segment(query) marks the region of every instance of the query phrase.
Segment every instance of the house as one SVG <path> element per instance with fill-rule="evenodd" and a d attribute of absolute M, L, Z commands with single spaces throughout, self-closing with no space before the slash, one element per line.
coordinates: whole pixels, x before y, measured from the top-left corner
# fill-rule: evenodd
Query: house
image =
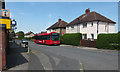
<path fill-rule="evenodd" d="M 68 23 L 63 20 L 59 19 L 58 18 L 58 22 L 57 22 L 48 28 L 47 29 L 47 33 L 54 32 L 60 33 L 60 35 L 62 35 L 66 33 L 66 26 Z"/>
<path fill-rule="evenodd" d="M 18 39 L 18 34 L 15 34 L 15 38 Z"/>
<path fill-rule="evenodd" d="M 41 31 L 41 33 L 47 33 L 47 31 Z"/>
<path fill-rule="evenodd" d="M 34 35 L 34 33 L 30 31 L 31 32 L 26 33 L 24 37 L 27 38 L 35 36 Z"/>
<path fill-rule="evenodd" d="M 82 33 L 82 39 L 97 39 L 97 35 L 101 33 L 114 33 L 115 31 L 115 23 L 117 23 L 113 21 L 98 13 L 94 11 L 90 12 L 90 9 L 86 9 L 85 12 L 86 13 L 82 15 L 75 19 L 66 26 L 66 33 Z"/>

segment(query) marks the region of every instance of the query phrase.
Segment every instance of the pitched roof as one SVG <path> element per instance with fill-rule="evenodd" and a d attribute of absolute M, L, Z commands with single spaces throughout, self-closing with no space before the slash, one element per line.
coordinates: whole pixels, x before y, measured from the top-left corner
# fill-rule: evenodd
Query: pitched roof
<path fill-rule="evenodd" d="M 77 18 L 68 24 L 67 26 L 78 24 L 86 22 L 95 21 L 102 21 L 104 22 L 115 23 L 113 24 L 117 23 L 113 21 L 102 15 L 94 11 L 92 12 L 90 12 L 82 15 Z"/>
<path fill-rule="evenodd" d="M 57 28 L 67 27 L 66 26 L 68 23 L 63 20 L 59 19 L 60 20 L 48 28 L 47 29 L 47 30 Z"/>
<path fill-rule="evenodd" d="M 34 35 L 34 33 L 30 31 L 31 32 L 29 32 L 24 35 L 29 35 L 33 33 Z"/>

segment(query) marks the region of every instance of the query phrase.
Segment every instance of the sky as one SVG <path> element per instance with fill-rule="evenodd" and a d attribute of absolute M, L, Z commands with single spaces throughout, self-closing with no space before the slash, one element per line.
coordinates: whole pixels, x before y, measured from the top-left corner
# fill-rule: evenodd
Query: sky
<path fill-rule="evenodd" d="M 52 25 L 56 22 L 57 22 L 59 18 L 60 18 L 68 23 L 72 21 L 76 18 L 83 14 L 84 14 L 86 9 L 90 8 L 90 11 L 94 11 L 101 14 L 102 15 L 116 22 L 115 28 L 115 32 L 118 32 L 118 2 L 6 2 L 6 9 L 10 9 L 10 13 L 11 19 L 15 19 L 17 22 L 17 28 L 16 32 L 20 31 L 24 31 L 26 33 L 30 31 L 35 32 L 33 33 L 38 33 L 42 31 L 46 31 L 47 28 Z"/>

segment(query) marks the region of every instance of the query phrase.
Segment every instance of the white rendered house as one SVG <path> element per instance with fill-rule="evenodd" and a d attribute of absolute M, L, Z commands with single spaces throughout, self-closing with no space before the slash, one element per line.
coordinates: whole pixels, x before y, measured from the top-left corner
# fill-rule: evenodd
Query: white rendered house
<path fill-rule="evenodd" d="M 85 39 L 97 39 L 97 35 L 101 33 L 114 33 L 115 31 L 115 22 L 103 16 L 98 13 L 93 11 L 94 12 L 90 12 L 90 10 L 88 9 L 85 11 L 86 13 L 80 16 L 71 22 L 66 26 L 66 33 L 82 33 L 82 38 Z"/>
<path fill-rule="evenodd" d="M 30 31 L 31 32 L 26 33 L 24 37 L 27 38 L 35 36 L 34 35 L 34 33 Z"/>

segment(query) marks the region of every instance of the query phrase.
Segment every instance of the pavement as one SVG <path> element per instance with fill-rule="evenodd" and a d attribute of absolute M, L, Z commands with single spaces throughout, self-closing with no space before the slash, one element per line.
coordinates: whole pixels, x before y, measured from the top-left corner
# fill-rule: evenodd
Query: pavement
<path fill-rule="evenodd" d="M 9 70 L 74 70 L 81 71 L 81 72 L 85 70 L 118 70 L 118 51 L 112 50 L 99 50 L 95 48 L 83 47 L 73 46 L 69 45 L 51 46 L 36 44 L 33 42 L 29 42 L 30 53 L 28 53 L 26 52 L 26 48 L 24 48 L 24 45 L 20 46 L 19 43 L 21 41 L 17 40 L 16 42 L 18 43 L 14 44 L 11 44 L 11 52 L 8 57 L 9 58 L 8 61 L 9 67 L 8 65 Z"/>
<path fill-rule="evenodd" d="M 21 46 L 17 43 L 12 42 L 8 42 L 10 43 L 9 53 L 7 55 L 7 69 L 10 70 L 28 70 L 27 66 L 28 68 L 28 56 L 26 52 L 27 52 L 27 49 Z"/>
<path fill-rule="evenodd" d="M 105 52 L 118 52 L 118 50 L 114 50 L 104 49 L 99 49 L 94 47 L 90 47 L 78 46 L 66 45 L 62 44 L 59 46 L 68 47 L 73 47 L 81 49 L 91 50 L 95 50 Z"/>

